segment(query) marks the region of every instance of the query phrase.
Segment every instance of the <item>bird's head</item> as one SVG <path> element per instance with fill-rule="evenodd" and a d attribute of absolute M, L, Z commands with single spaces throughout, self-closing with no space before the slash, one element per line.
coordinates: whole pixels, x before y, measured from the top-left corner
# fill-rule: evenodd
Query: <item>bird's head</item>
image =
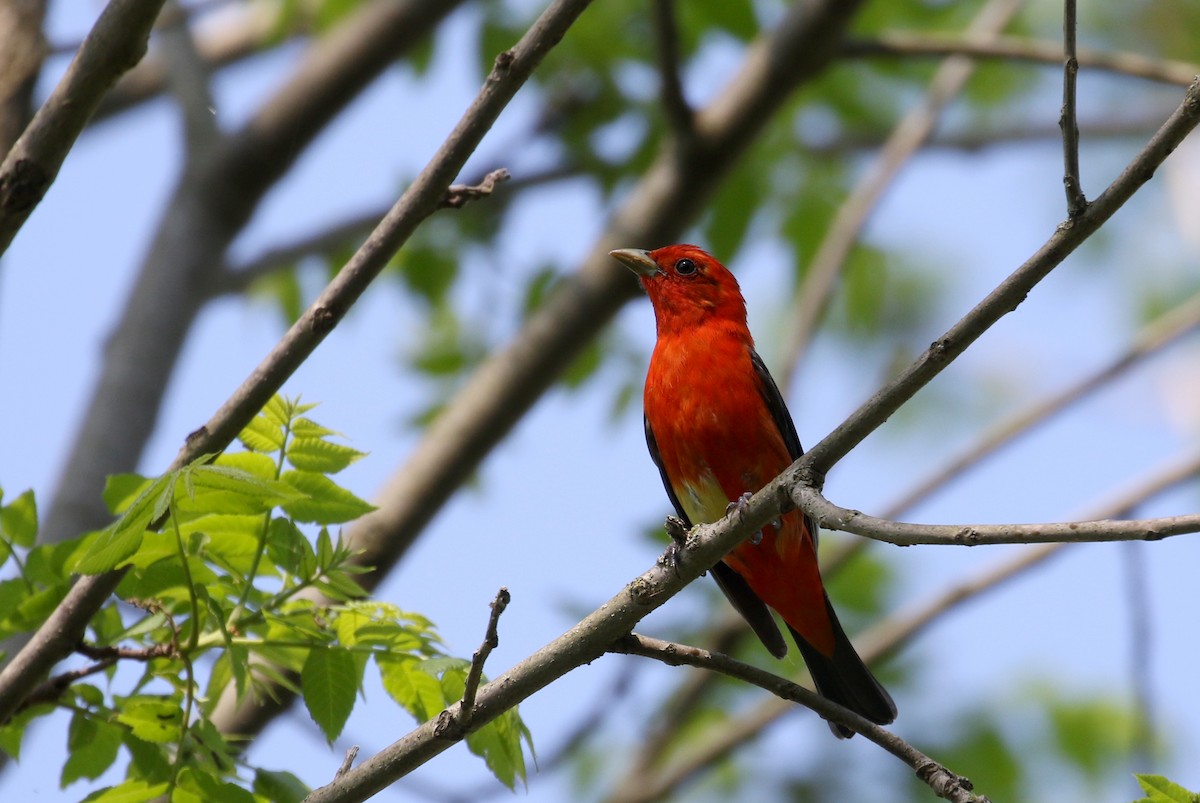
<path fill-rule="evenodd" d="M 725 320 L 744 327 L 746 322 L 746 307 L 736 279 L 718 260 L 697 246 L 683 244 L 668 246 L 651 251 L 636 249 L 620 249 L 609 252 L 612 256 L 637 274 L 654 307 L 659 334 L 682 330 L 713 320 Z"/>

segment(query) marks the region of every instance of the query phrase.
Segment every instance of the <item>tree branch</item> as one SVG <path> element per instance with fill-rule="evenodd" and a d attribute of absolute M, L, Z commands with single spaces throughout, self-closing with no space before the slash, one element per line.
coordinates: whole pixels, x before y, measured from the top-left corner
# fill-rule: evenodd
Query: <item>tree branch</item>
<path fill-rule="evenodd" d="M 1155 170 L 1200 121 L 1200 77 L 1189 86 L 1178 108 L 1114 181 L 1074 220 L 1060 225 L 1051 238 L 1037 252 L 940 338 L 913 364 L 877 393 L 796 463 L 788 473 L 806 475 L 814 480 L 813 485 L 819 487 L 826 471 L 879 426 L 1003 316 L 1017 307 L 1034 287 L 1104 223 L 1144 184 L 1152 177 Z M 778 493 L 778 487 L 773 483 L 760 493 Z"/>
<path fill-rule="evenodd" d="M 654 0 L 652 6 L 655 37 L 655 54 L 659 69 L 660 83 L 660 97 L 666 122 L 680 148 L 685 151 L 689 148 L 694 134 L 694 113 L 686 98 L 680 74 L 681 60 L 677 23 L 675 13 L 675 0 Z"/>
<path fill-rule="evenodd" d="M 264 360 L 205 425 L 191 434 L 171 465 L 171 470 L 186 465 L 197 457 L 223 450 L 339 321 L 421 221 L 437 210 L 451 182 L 491 125 L 535 67 L 586 6 L 589 0 L 558 0 L 543 14 L 517 46 L 501 55 L 479 95 L 437 153 L 354 256 Z M 125 573 L 121 570 L 80 579 L 31 640 L 0 673 L 0 722 L 6 719 L 32 683 L 72 649 L 92 615 L 99 609 Z"/>
<path fill-rule="evenodd" d="M 952 772 L 899 737 L 853 712 L 787 679 L 721 654 L 698 648 L 647 637 L 634 633 L 619 640 L 609 647 L 610 652 L 651 658 L 672 666 L 687 665 L 722 674 L 763 688 L 782 700 L 798 703 L 813 710 L 826 720 L 851 728 L 904 762 L 941 798 L 962 803 L 988 803 L 988 798 L 972 794 L 973 787 L 969 780 Z"/>
<path fill-rule="evenodd" d="M 911 57 L 915 56 L 938 57 L 958 55 L 979 59 L 1022 61 L 1051 65 L 1063 65 L 1063 46 L 1061 42 L 1041 41 L 1018 37 L 980 38 L 931 33 L 894 31 L 884 33 L 873 39 L 850 39 L 845 44 L 843 55 L 850 58 L 879 57 Z M 1119 51 L 1085 49 L 1077 50 L 1076 56 L 1079 66 L 1140 79 L 1186 87 L 1200 70 L 1200 64 L 1154 58 L 1135 53 Z"/>
<path fill-rule="evenodd" d="M 1018 437 L 1027 434 L 1076 403 L 1084 399 L 1126 373 L 1130 369 L 1200 327 L 1200 294 L 1197 294 L 1146 325 L 1135 337 L 1129 348 L 1101 367 L 1060 391 L 1031 405 L 988 429 L 973 445 L 907 491 L 904 495 L 887 506 L 881 516 L 889 519 L 896 518 L 1010 443 Z"/>
<path fill-rule="evenodd" d="M 814 333 L 822 322 L 840 275 L 867 219 L 903 167 L 930 137 L 944 109 L 962 90 L 975 68 L 971 61 L 961 56 L 950 56 L 938 67 L 923 98 L 896 126 L 869 167 L 839 208 L 810 262 L 793 299 L 793 310 L 787 317 L 779 383 L 785 389 L 791 386 L 795 371 Z M 1000 33 L 1022 6 L 1022 0 L 989 0 L 970 23 L 966 35 L 985 40 Z"/>
<path fill-rule="evenodd" d="M 53 182 L 67 154 L 104 95 L 120 75 L 139 61 L 145 53 L 150 30 L 165 0 L 109 0 L 61 80 L 0 164 L 0 255 L 4 252 Z"/>
<path fill-rule="evenodd" d="M 416 539 L 427 522 L 530 407 L 626 302 L 637 296 L 637 286 L 627 271 L 613 262 L 607 252 L 633 243 L 673 242 L 700 213 L 724 176 L 794 89 L 823 69 L 835 55 L 840 37 L 862 0 L 823 0 L 816 4 L 794 4 L 777 28 L 750 46 L 741 68 L 715 100 L 696 114 L 696 153 L 702 155 L 704 170 L 683 163 L 672 149 L 665 148 L 630 193 L 579 268 L 526 321 L 511 344 L 494 352 L 475 372 L 430 427 L 405 465 L 386 482 L 376 498 L 377 510 L 357 521 L 346 533 L 348 545 L 356 554 L 355 561 L 375 570 L 356 579 L 370 591 Z M 255 734 L 294 698 L 281 690 L 277 700 L 238 701 L 230 692 L 221 699 L 212 717 L 224 733 Z"/>
<path fill-rule="evenodd" d="M 1064 174 L 1063 183 L 1067 198 L 1067 210 L 1069 219 L 1077 218 L 1086 208 L 1087 202 L 1081 186 L 1079 163 L 1079 135 L 1076 110 L 1076 89 L 1079 66 L 1076 54 L 1077 11 L 1075 0 L 1064 0 L 1063 46 L 1064 50 L 1063 102 L 1059 122 L 1062 133 L 1064 160 Z"/>
<path fill-rule="evenodd" d="M 859 635 L 855 640 L 860 654 L 869 664 L 893 653 L 943 616 L 1061 553 L 1070 544 L 1046 544 L 1025 549 L 1016 557 L 951 587 L 908 611 L 897 612 Z M 650 775 L 648 767 L 629 773 L 618 786 L 608 803 L 646 803 L 668 797 L 681 785 L 705 767 L 724 758 L 740 745 L 751 739 L 777 719 L 796 709 L 779 699 L 768 699 L 747 714 L 725 722 L 713 730 L 713 738 L 697 740 L 700 746 L 678 758 L 659 776 Z M 1143 481 L 1136 482 L 1123 493 L 1108 494 L 1106 503 L 1088 512 L 1084 517 L 1107 518 L 1126 516 L 1135 508 L 1200 473 L 1200 450 L 1154 472 Z"/>

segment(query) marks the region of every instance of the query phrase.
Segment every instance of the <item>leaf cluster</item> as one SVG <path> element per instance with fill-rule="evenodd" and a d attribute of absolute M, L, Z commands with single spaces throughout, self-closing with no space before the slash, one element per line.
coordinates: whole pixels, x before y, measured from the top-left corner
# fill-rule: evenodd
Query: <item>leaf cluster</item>
<path fill-rule="evenodd" d="M 314 405 L 276 396 L 238 437 L 245 450 L 208 457 L 157 478 L 121 474 L 109 480 L 103 497 L 117 518 L 105 529 L 56 546 L 36 546 L 36 505 L 29 491 L 0 508 L 0 554 L 19 574 L 0 583 L 0 636 L 35 630 L 64 595 L 72 574 L 125 570 L 115 598 L 94 617 L 77 653 L 91 662 L 50 679 L 26 707 L 0 729 L 0 748 L 19 761 L 22 739 L 31 721 L 59 710 L 69 711 L 68 756 L 60 777 L 61 786 L 99 778 L 125 754 L 124 781 L 95 792 L 89 800 L 151 800 L 165 795 L 174 800 L 300 800 L 308 790 L 294 774 L 249 765 L 239 749 L 209 719 L 223 696 L 261 695 L 281 686 L 301 696 L 313 721 L 330 743 L 339 736 L 363 691 L 365 672 L 372 662 L 391 698 L 422 723 L 461 699 L 469 663 L 447 655 L 431 621 L 386 602 L 368 600 L 354 577 L 365 571 L 332 527 L 357 519 L 373 508 L 332 478 L 364 454 L 337 441 L 337 433 L 307 416 Z M 468 744 L 509 787 L 526 776 L 521 741 L 530 742 L 530 734 L 514 710 L 468 737 Z"/>

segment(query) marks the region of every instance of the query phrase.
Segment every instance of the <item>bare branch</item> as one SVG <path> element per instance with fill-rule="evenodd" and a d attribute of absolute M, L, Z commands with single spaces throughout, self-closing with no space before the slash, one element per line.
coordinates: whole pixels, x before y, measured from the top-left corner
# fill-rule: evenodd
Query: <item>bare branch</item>
<path fill-rule="evenodd" d="M 177 0 L 168 0 L 158 27 L 158 37 L 167 67 L 167 84 L 183 116 L 185 141 L 190 157 L 194 158 L 197 153 L 208 153 L 214 150 L 221 137 L 215 118 L 215 108 L 209 83 L 208 66 L 198 52 L 186 11 L 179 6 Z"/>
<path fill-rule="evenodd" d="M 355 745 L 348 749 L 343 761 L 335 775 L 335 780 L 340 779 L 348 773 L 352 767 L 355 759 L 360 750 L 359 746 Z"/>
<path fill-rule="evenodd" d="M 112 0 L 105 7 L 60 81 L 0 165 L 0 255 L 4 252 L 53 182 L 67 154 L 104 95 L 120 75 L 139 61 L 145 53 L 150 30 L 165 0 Z"/>
<path fill-rule="evenodd" d="M 891 503 L 880 515 L 884 518 L 896 518 L 1001 449 L 1126 373 L 1130 369 L 1200 327 L 1200 294 L 1197 294 L 1148 324 L 1137 334 L 1129 348 L 1101 367 L 1061 391 L 1041 400 L 990 428 L 971 447 L 949 461 L 945 465 L 910 489 L 899 499 Z"/>
<path fill-rule="evenodd" d="M 660 96 L 666 121 L 679 146 L 685 150 L 689 147 L 694 135 L 695 124 L 693 111 L 686 98 L 680 74 L 681 60 L 677 23 L 675 13 L 675 0 L 654 0 L 652 5 L 655 36 L 655 55 L 659 66 L 660 86 Z"/>
<path fill-rule="evenodd" d="M 741 69 L 711 104 L 697 113 L 697 153 L 704 154 L 704 170 L 690 168 L 670 149 L 664 149 L 616 213 L 580 267 L 526 321 L 512 343 L 490 355 L 435 421 L 407 463 L 389 479 L 378 495 L 378 509 L 359 520 L 347 533 L 348 546 L 356 551 L 355 561 L 376 570 L 357 578 L 369 591 L 407 550 L 432 516 L 586 345 L 637 292 L 636 282 L 607 255 L 612 249 L 635 243 L 670 242 L 698 216 L 724 176 L 795 88 L 820 71 L 834 57 L 839 39 L 862 0 L 824 0 L 816 4 L 794 4 L 777 28 L 750 46 Z M 225 733 L 255 734 L 293 698 L 281 692 L 278 701 L 239 704 L 231 693 L 222 698 L 212 718 Z"/>
<path fill-rule="evenodd" d="M 795 371 L 814 333 L 822 321 L 838 279 L 868 217 L 902 168 L 930 137 L 944 109 L 960 92 L 974 70 L 974 64 L 962 56 L 952 56 L 939 66 L 922 101 L 903 118 L 888 137 L 876 158 L 839 208 L 810 262 L 793 299 L 793 311 L 788 313 L 779 381 L 784 389 L 791 386 Z M 1021 7 L 1021 0 L 989 0 L 968 26 L 967 35 L 984 39 L 999 34 Z"/>
<path fill-rule="evenodd" d="M 490 196 L 498 183 L 508 180 L 511 176 L 508 170 L 504 168 L 499 168 L 490 172 L 477 185 L 454 184 L 449 186 L 438 208 L 461 208 L 471 201 Z"/>
<path fill-rule="evenodd" d="M 1067 198 L 1067 212 L 1070 219 L 1076 218 L 1086 209 L 1087 201 L 1081 186 L 1079 163 L 1079 134 L 1076 109 L 1076 89 L 1079 66 L 1076 53 L 1077 11 L 1076 0 L 1064 0 L 1064 35 L 1063 39 L 1064 57 L 1063 102 L 1059 123 L 1062 133 L 1064 160 L 1064 186 Z"/>
<path fill-rule="evenodd" d="M 895 613 L 855 638 L 859 654 L 870 664 L 893 653 L 946 614 L 1036 567 L 1072 546 L 1068 544 L 1048 544 L 1026 548 L 1016 557 L 949 588 L 911 610 Z M 645 768 L 636 778 L 631 772 L 608 803 L 644 803 L 663 799 L 705 767 L 723 758 L 782 716 L 796 709 L 777 698 L 765 701 L 749 713 L 721 724 L 711 738 L 699 740 L 700 745 L 679 758 L 659 776 L 651 776 Z M 1135 508 L 1200 473 L 1200 450 L 1154 472 L 1145 480 L 1136 482 L 1123 493 L 1109 495 L 1105 504 L 1086 513 L 1084 517 L 1107 518 L 1126 516 Z"/>
<path fill-rule="evenodd" d="M 47 49 L 43 33 L 46 4 L 45 0 L 12 0 L 0 4 L 0 154 L 6 154 L 28 123 L 32 113 L 33 92 Z"/>
<path fill-rule="evenodd" d="M 488 657 L 499 643 L 498 626 L 499 619 L 512 599 L 507 588 L 502 587 L 490 605 L 491 611 L 483 643 L 473 655 L 459 708 L 461 719 L 458 725 L 463 727 L 470 721 L 478 688 L 482 678 L 484 665 Z"/>
<path fill-rule="evenodd" d="M 980 38 L 933 33 L 892 31 L 883 33 L 876 38 L 848 40 L 842 55 L 855 58 L 887 56 L 908 57 L 916 56 L 939 57 L 961 55 L 977 59 L 994 59 L 1012 61 L 1025 61 L 1050 65 L 1061 65 L 1063 61 L 1063 46 L 1061 42 L 1042 41 L 1019 37 Z M 1200 71 L 1200 64 L 1154 58 L 1140 54 L 1121 51 L 1085 49 L 1077 50 L 1078 66 L 1151 81 L 1187 87 Z"/>
<path fill-rule="evenodd" d="M 855 713 L 787 679 L 721 654 L 698 648 L 647 637 L 634 633 L 616 642 L 608 648 L 611 652 L 653 658 L 669 665 L 687 665 L 719 673 L 763 688 L 783 700 L 799 703 L 811 709 L 827 720 L 850 728 L 903 761 L 941 798 L 962 803 L 989 803 L 987 798 L 973 794 L 973 787 L 969 780 L 954 773 L 919 751 L 901 738 Z"/>
<path fill-rule="evenodd" d="M 586 6 L 589 0 L 560 0 L 552 5 L 513 49 L 501 54 L 479 95 L 440 149 L 364 244 L 278 344 L 205 425 L 191 434 L 170 468 L 185 466 L 198 456 L 222 451 L 341 319 L 421 221 L 437 210 L 449 185 L 491 125 L 535 67 Z M 125 573 L 121 570 L 81 578 L 31 640 L 0 672 L 0 721 L 5 721 L 34 680 L 46 672 L 78 642 L 83 630 Z"/>
<path fill-rule="evenodd" d="M 1178 108 L 1113 182 L 1078 218 L 1060 226 L 1049 240 L 1030 258 L 944 335 L 935 341 L 918 360 L 865 403 L 843 423 L 799 460 L 788 474 L 797 473 L 819 478 L 864 438 L 884 423 L 888 417 L 955 359 L 1003 316 L 1017 307 L 1034 287 L 1116 212 L 1153 174 L 1155 170 L 1200 121 L 1200 81 L 1200 77 L 1190 86 Z M 777 492 L 773 482 L 762 493 Z"/>

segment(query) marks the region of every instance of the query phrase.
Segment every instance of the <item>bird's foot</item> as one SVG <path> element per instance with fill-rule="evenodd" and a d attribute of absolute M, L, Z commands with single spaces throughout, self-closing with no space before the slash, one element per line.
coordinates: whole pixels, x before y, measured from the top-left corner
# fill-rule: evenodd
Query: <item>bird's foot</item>
<path fill-rule="evenodd" d="M 727 516 L 735 512 L 742 514 L 748 506 L 749 502 L 753 495 L 751 492 L 744 492 L 738 499 L 728 504 L 726 510 Z M 763 538 L 763 534 L 762 529 L 758 530 L 749 537 L 749 542 L 754 545 L 760 544 Z"/>
<path fill-rule="evenodd" d="M 687 525 L 681 518 L 674 516 L 668 516 L 665 521 L 664 528 L 671 540 L 666 551 L 660 560 L 664 565 L 668 565 L 677 572 L 682 561 L 683 553 L 685 549 L 689 531 Z"/>

